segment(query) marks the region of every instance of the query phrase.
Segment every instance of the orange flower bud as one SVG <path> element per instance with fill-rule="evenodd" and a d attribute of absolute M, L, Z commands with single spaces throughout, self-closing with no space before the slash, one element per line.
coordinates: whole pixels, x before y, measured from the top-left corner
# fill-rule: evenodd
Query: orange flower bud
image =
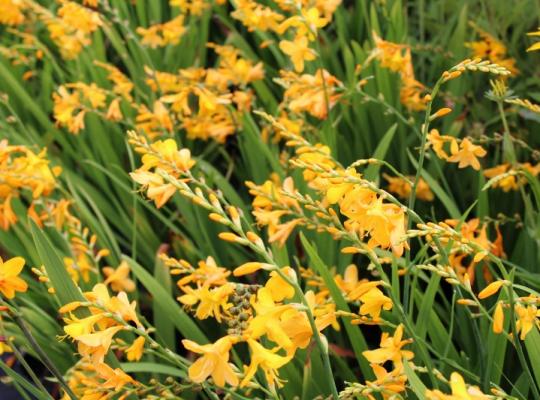
<path fill-rule="evenodd" d="M 233 275 L 236 276 L 240 276 L 250 274 L 262 268 L 262 263 L 258 262 L 248 262 L 238 267 L 233 271 Z"/>
<path fill-rule="evenodd" d="M 71 312 L 79 307 L 80 307 L 81 303 L 80 301 L 74 301 L 76 302 L 72 302 L 65 305 L 59 309 L 59 313 L 67 313 Z"/>
<path fill-rule="evenodd" d="M 504 281 L 499 280 L 501 281 L 496 281 L 491 283 L 478 294 L 478 298 L 480 299 L 484 299 L 493 295 L 497 293 L 504 283 Z"/>
<path fill-rule="evenodd" d="M 437 118 L 443 117 L 444 116 L 452 112 L 452 109 L 448 108 L 445 107 L 440 109 L 436 112 L 430 116 L 429 120 L 432 121 Z"/>
<path fill-rule="evenodd" d="M 209 218 L 213 221 L 218 223 L 225 224 L 227 223 L 227 220 L 223 217 L 220 215 L 216 213 L 210 213 L 209 216 Z"/>
<path fill-rule="evenodd" d="M 499 334 L 503 332 L 504 317 L 503 307 L 501 302 L 498 302 L 493 315 L 493 332 L 497 334 Z"/>
<path fill-rule="evenodd" d="M 341 252 L 345 254 L 356 254 L 361 252 L 360 249 L 359 249 L 355 247 L 350 246 L 342 249 Z"/>
<path fill-rule="evenodd" d="M 242 241 L 242 238 L 241 238 L 233 233 L 229 232 L 223 232 L 218 235 L 218 237 L 221 239 L 230 242 L 238 243 Z"/>
<path fill-rule="evenodd" d="M 477 305 L 476 302 L 470 299 L 458 299 L 457 302 L 458 304 L 468 306 L 475 306 Z"/>

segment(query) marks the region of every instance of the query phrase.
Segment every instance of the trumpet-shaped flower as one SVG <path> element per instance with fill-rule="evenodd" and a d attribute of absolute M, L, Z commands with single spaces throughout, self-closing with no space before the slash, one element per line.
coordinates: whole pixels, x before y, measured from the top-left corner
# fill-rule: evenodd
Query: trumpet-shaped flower
<path fill-rule="evenodd" d="M 232 386 L 237 386 L 239 381 L 231 366 L 228 361 L 231 347 L 235 344 L 237 339 L 231 336 L 225 336 L 212 344 L 200 345 L 190 340 L 184 339 L 182 343 L 186 349 L 202 356 L 189 367 L 188 371 L 189 377 L 193 382 L 200 383 L 204 382 L 210 375 L 217 386 L 224 387 L 226 382 Z"/>
<path fill-rule="evenodd" d="M 188 306 L 193 306 L 198 304 L 195 314 L 197 318 L 202 320 L 213 316 L 219 323 L 222 318 L 222 312 L 226 312 L 232 305 L 228 300 L 234 289 L 231 284 L 226 284 L 217 288 L 210 289 L 209 285 L 205 285 L 197 289 L 186 286 L 181 288 L 186 294 L 177 298 L 180 302 Z"/>
<path fill-rule="evenodd" d="M 286 40 L 281 41 L 279 45 L 282 51 L 290 57 L 293 63 L 295 70 L 299 73 L 304 70 L 304 61 L 313 61 L 316 57 L 316 53 L 309 46 L 308 40 L 306 36 L 297 36 L 294 41 L 290 41 Z"/>
<path fill-rule="evenodd" d="M 275 348 L 271 350 L 265 348 L 258 342 L 250 338 L 248 342 L 251 352 L 251 362 L 249 366 L 245 368 L 245 374 L 243 380 L 242 378 L 241 386 L 246 386 L 260 367 L 263 371 L 267 381 L 272 388 L 276 382 L 279 387 L 281 384 L 278 378 L 278 374 L 277 370 L 286 364 L 291 360 L 291 356 L 281 356 L 276 353 L 279 348 Z"/>
<path fill-rule="evenodd" d="M 367 358 L 370 363 L 377 364 L 383 364 L 388 361 L 392 361 L 396 368 L 401 368 L 403 359 L 409 360 L 414 357 L 414 353 L 410 351 L 401 349 L 402 347 L 412 342 L 410 339 L 406 340 L 402 340 L 403 332 L 403 326 L 401 323 L 396 329 L 393 337 L 386 332 L 383 333 L 381 339 L 379 349 L 368 351 L 364 351 L 362 354 Z"/>
<path fill-rule="evenodd" d="M 0 291 L 6 298 L 10 299 L 14 298 L 16 292 L 25 292 L 28 287 L 27 283 L 22 279 L 19 276 L 24 266 L 25 260 L 21 257 L 15 257 L 4 262 L 0 257 Z"/>

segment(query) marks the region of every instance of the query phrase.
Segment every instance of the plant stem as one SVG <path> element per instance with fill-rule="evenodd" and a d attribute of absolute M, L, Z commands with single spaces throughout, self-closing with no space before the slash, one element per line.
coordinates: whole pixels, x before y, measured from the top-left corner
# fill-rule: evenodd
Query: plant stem
<path fill-rule="evenodd" d="M 58 370 L 54 364 L 36 341 L 31 332 L 25 321 L 21 317 L 17 311 L 10 307 L 10 314 L 23 333 L 30 345 L 37 354 L 43 363 L 47 368 L 54 376 L 58 381 L 58 382 L 63 389 L 69 396 L 73 400 L 78 400 L 78 398 L 71 389 L 68 384 L 64 381 L 62 374 Z"/>
<path fill-rule="evenodd" d="M 29 366 L 24 357 L 18 349 L 13 342 L 13 340 L 7 339 L 12 350 L 15 356 L 29 375 L 36 385 L 40 389 L 49 397 L 53 400 L 53 398 L 46 389 L 41 381 L 36 375 L 31 367 Z"/>

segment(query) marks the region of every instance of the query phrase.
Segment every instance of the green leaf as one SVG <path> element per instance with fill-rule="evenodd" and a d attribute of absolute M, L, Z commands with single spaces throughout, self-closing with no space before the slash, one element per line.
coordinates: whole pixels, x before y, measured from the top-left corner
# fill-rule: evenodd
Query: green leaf
<path fill-rule="evenodd" d="M 410 362 L 406 361 L 403 364 L 405 372 L 409 381 L 410 386 L 419 399 L 424 399 L 426 394 L 427 389 L 426 387 L 416 373 L 411 367 Z"/>
<path fill-rule="evenodd" d="M 384 160 L 389 147 L 392 142 L 393 138 L 398 126 L 396 122 L 389 128 L 380 141 L 372 157 L 378 160 Z M 371 164 L 366 170 L 364 174 L 365 178 L 369 181 L 375 181 L 378 177 L 379 171 L 381 166 L 378 164 Z"/>
<path fill-rule="evenodd" d="M 426 335 L 428 328 L 429 324 L 428 324 L 430 315 L 433 308 L 433 304 L 438 290 L 441 278 L 440 275 L 433 274 L 428 285 L 428 286 L 423 295 L 418 316 L 416 323 L 416 333 L 419 338 L 424 339 Z"/>
<path fill-rule="evenodd" d="M 52 397 L 48 394 L 37 388 L 22 376 L 12 369 L 7 366 L 4 362 L 0 360 L 0 369 L 15 382 L 39 400 L 51 400 Z"/>
<path fill-rule="evenodd" d="M 531 368 L 533 374 L 537 385 L 540 386 L 540 368 L 537 367 L 540 366 L 540 334 L 537 327 L 535 325 L 532 330 L 528 333 L 525 339 L 525 345 L 531 364 L 533 368 Z"/>
<path fill-rule="evenodd" d="M 125 363 L 121 363 L 120 366 L 123 371 L 127 373 L 142 373 L 146 372 L 154 374 L 154 373 L 177 377 L 182 378 L 186 378 L 186 372 L 174 367 L 169 366 L 161 364 L 148 362 L 139 362 L 133 363 L 127 362 Z"/>
<path fill-rule="evenodd" d="M 154 326 L 159 337 L 169 349 L 175 351 L 176 347 L 174 326 L 170 318 L 167 317 L 168 310 L 160 307 L 159 306 L 158 302 L 153 302 L 153 316 Z M 162 286 L 164 291 L 171 297 L 173 292 L 171 275 L 168 268 L 159 257 L 156 257 L 154 269 L 154 276 L 157 282 Z"/>
<path fill-rule="evenodd" d="M 66 269 L 62 259 L 59 255 L 49 239 L 37 225 L 34 221 L 30 219 L 29 224 L 38 254 L 46 270 L 52 286 L 55 290 L 55 294 L 62 305 L 75 301 L 86 301 L 80 290 L 75 284 Z"/>

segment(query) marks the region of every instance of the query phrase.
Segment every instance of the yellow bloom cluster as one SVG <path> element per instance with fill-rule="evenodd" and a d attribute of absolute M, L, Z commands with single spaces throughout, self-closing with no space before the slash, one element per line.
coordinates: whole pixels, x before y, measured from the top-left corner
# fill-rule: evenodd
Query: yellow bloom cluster
<path fill-rule="evenodd" d="M 183 341 L 184 347 L 201 356 L 189 367 L 189 377 L 193 382 L 204 383 L 210 375 L 217 386 L 231 385 L 244 387 L 254 380 L 257 370 L 262 370 L 270 387 L 281 386 L 278 370 L 293 359 L 298 349 L 305 349 L 314 337 L 329 326 L 339 329 L 338 316 L 350 316 L 355 324 L 382 324 L 381 313 L 392 309 L 393 303 L 380 289 L 382 282 L 358 278 L 357 266 L 349 265 L 343 277 L 337 273 L 333 279 L 349 303 L 359 306 L 358 314 L 339 311 L 324 283 L 317 276 L 309 275 L 309 270 L 302 270 L 301 276 L 306 278 L 311 289 L 306 292 L 300 304 L 295 297 L 299 295 L 297 272 L 289 266 L 277 266 L 267 251 L 262 239 L 252 231 L 244 231 L 241 214 L 235 207 L 225 205 L 216 194 L 194 175 L 190 169 L 194 164 L 179 156 L 188 150 L 178 150 L 174 141 L 158 141 L 151 144 L 133 134 L 130 140 L 143 155 L 141 168 L 131 175 L 137 182 L 147 185 L 146 180 L 141 179 L 143 173 L 161 177 L 160 185 L 166 185 L 172 193 L 176 191 L 210 211 L 209 219 L 230 228 L 234 232 L 221 232 L 218 237 L 226 241 L 245 245 L 262 254 L 266 254 L 267 262 L 250 261 L 234 269 L 233 276 L 239 277 L 263 270 L 269 271 L 269 277 L 262 286 L 229 281 L 230 271 L 217 265 L 213 257 L 199 262 L 197 267 L 184 260 L 178 260 L 162 255 L 161 258 L 175 276 L 180 276 L 178 286 L 183 293 L 177 300 L 198 319 L 212 318 L 228 326 L 228 334 L 211 344 L 202 345 L 187 339 Z M 294 191 L 291 178 L 286 178 L 280 190 L 278 181 L 268 181 L 260 187 L 252 183 L 247 183 L 254 195 L 254 212 L 259 224 L 269 224 L 270 240 L 284 244 L 296 223 L 309 224 L 308 220 L 299 218 L 281 224 L 280 218 L 292 212 L 302 213 L 301 202 L 291 197 Z M 319 169 L 322 164 L 330 168 L 336 165 L 329 156 L 329 149 L 319 145 L 312 149 L 305 147 L 299 151 L 298 159 L 305 163 L 304 177 L 308 183 L 319 190 L 331 185 L 330 180 Z M 368 245 L 392 246 L 387 231 L 395 229 L 381 226 L 390 221 L 397 211 L 382 203 L 382 199 L 372 192 L 381 209 L 381 216 L 364 214 L 365 223 L 374 225 L 362 228 L 365 233 L 369 232 L 376 243 Z M 246 343 L 251 351 L 251 363 L 241 372 L 229 363 L 230 350 L 239 343 Z M 404 233 L 404 217 L 401 212 L 400 226 L 394 236 Z M 351 184 L 350 197 L 355 196 L 356 184 Z M 157 200 L 149 186 L 147 197 Z M 404 244 L 393 246 L 396 252 L 402 251 Z M 346 189 L 335 200 L 339 197 L 348 198 Z M 274 210 L 275 205 L 280 205 L 282 209 Z M 268 340 L 274 347 L 268 349 Z M 167 200 L 161 199 L 159 206 Z M 182 160 L 182 166 L 176 166 Z"/>
<path fill-rule="evenodd" d="M 462 376 L 458 372 L 453 372 L 450 377 L 450 382 L 451 394 L 445 394 L 438 390 L 428 390 L 425 395 L 427 400 L 452 400 L 456 399 L 465 400 L 488 400 L 490 397 L 486 395 L 476 386 L 466 384 Z"/>
<path fill-rule="evenodd" d="M 21 278 L 19 276 L 25 264 L 25 260 L 20 257 L 14 257 L 4 262 L 0 257 L 0 292 L 5 298 L 10 299 L 14 298 L 16 292 L 25 292 L 28 287 L 27 283 Z"/>
<path fill-rule="evenodd" d="M 78 351 L 82 358 L 77 367 L 70 373 L 70 388 L 77 391 L 85 398 L 99 398 L 103 395 L 114 392 L 119 393 L 127 386 L 136 387 L 138 383 L 119 368 L 114 369 L 104 362 L 106 356 L 115 340 L 115 336 L 122 331 L 134 331 L 145 335 L 145 331 L 137 315 L 135 302 L 130 303 L 125 292 L 119 292 L 117 296 L 110 296 L 105 284 L 97 284 L 92 291 L 84 294 L 87 300 L 86 302 L 77 301 L 65 305 L 60 309 L 60 313 L 69 314 L 64 320 L 66 324 L 64 330 L 67 336 L 78 344 Z M 127 358 L 131 360 L 140 360 L 145 341 L 143 336 L 139 336 L 129 348 L 125 349 Z M 76 371 L 83 368 L 84 372 Z"/>
<path fill-rule="evenodd" d="M 24 5 L 24 10 L 32 16 L 26 20 L 37 20 L 43 22 L 46 26 L 53 41 L 58 47 L 63 58 L 68 60 L 76 58 L 84 48 L 92 42 L 91 36 L 103 23 L 99 13 L 73 1 L 65 0 L 57 0 L 59 6 L 55 13 L 53 13 L 33 0 L 17 0 L 16 2 Z"/>
<path fill-rule="evenodd" d="M 106 91 L 97 86 L 95 83 L 89 85 L 79 82 L 70 85 L 60 86 L 57 93 L 53 93 L 54 107 L 54 115 L 58 125 L 67 127 L 68 131 L 74 134 L 78 134 L 85 126 L 84 119 L 88 110 L 97 110 L 105 107 L 107 95 Z M 121 120 L 121 113 L 119 117 Z"/>
<path fill-rule="evenodd" d="M 144 329 L 136 313 L 136 302 L 129 302 L 126 292 L 121 292 L 116 296 L 110 296 L 105 284 L 97 284 L 92 291 L 84 294 L 88 303 L 78 301 L 64 305 L 59 312 L 70 314 L 65 319 L 66 324 L 64 330 L 68 337 L 77 342 L 79 353 L 96 365 L 102 364 L 115 335 L 128 327 L 131 322 L 139 329 Z M 81 318 L 72 312 L 82 307 L 86 307 L 91 314 Z"/>
<path fill-rule="evenodd" d="M 130 142 L 136 146 L 136 152 L 143 154 L 142 167 L 136 171 L 131 173 L 131 177 L 145 189 L 148 198 L 154 201 L 158 208 L 163 206 L 177 190 L 175 186 L 170 183 L 166 183 L 163 176 L 159 174 L 160 171 L 177 178 L 184 172 L 188 171 L 196 163 L 191 158 L 191 152 L 187 149 L 178 150 L 176 142 L 172 139 L 168 139 L 164 141 L 158 141 L 150 144 L 143 138 L 132 132 Z"/>
<path fill-rule="evenodd" d="M 297 73 L 303 72 L 306 61 L 314 61 L 317 57 L 317 53 L 310 46 L 310 42 L 317 40 L 317 30 L 323 28 L 330 22 L 333 12 L 342 1 L 338 0 L 328 1 L 300 1 L 295 5 L 287 1 L 276 1 L 277 10 L 252 0 L 243 0 L 238 2 L 236 11 L 230 15 L 241 21 L 249 30 L 272 31 L 280 35 L 293 35 L 292 40 L 281 40 L 278 45 L 284 53 L 289 56 Z"/>
<path fill-rule="evenodd" d="M 412 189 L 411 180 L 414 177 L 393 177 L 386 174 L 382 174 L 388 183 L 388 191 L 397 195 L 402 199 L 408 199 L 411 193 Z M 426 201 L 433 201 L 434 195 L 429 186 L 424 179 L 420 178 L 417 185 L 416 190 L 416 195 L 418 199 Z"/>
<path fill-rule="evenodd" d="M 540 310 L 537 309 L 540 302 L 540 298 L 532 293 L 531 295 L 514 298 L 514 308 L 516 319 L 516 332 L 520 333 L 520 339 L 524 340 L 534 327 L 540 327 Z M 513 306 L 505 301 L 498 301 L 493 312 L 493 319 L 492 328 L 494 333 L 499 334 L 504 333 L 505 314 L 504 310 Z M 505 280 L 498 280 L 491 283 L 482 290 L 478 295 L 478 299 L 485 299 L 498 293 L 501 288 L 510 284 L 510 282 Z"/>
<path fill-rule="evenodd" d="M 395 204 L 386 202 L 384 193 L 380 193 L 353 168 L 346 168 L 340 167 L 330 154 L 330 149 L 320 144 L 313 146 L 298 135 L 288 131 L 283 125 L 279 126 L 282 135 L 288 138 L 288 145 L 296 147 L 296 153 L 297 157 L 290 160 L 291 164 L 302 169 L 304 179 L 309 186 L 322 194 L 324 202 L 318 205 L 325 213 L 332 213 L 327 207 L 334 204 L 338 204 L 341 214 L 348 218 L 344 223 L 344 231 L 355 234 L 362 240 L 369 237 L 367 244 L 368 248 L 379 247 L 385 249 L 391 248 L 394 253 L 399 257 L 407 246 L 403 239 L 405 232 L 406 216 L 403 208 Z M 276 208 L 289 209 L 290 213 L 295 214 L 288 203 L 283 204 L 278 201 L 268 212 Z M 333 224 L 330 229 L 323 229 L 338 237 L 343 235 Z M 283 193 L 290 198 L 301 197 L 297 191 L 288 191 Z M 256 215 L 260 222 L 264 216 L 260 213 Z M 259 190 L 257 194 L 264 194 L 265 190 Z M 301 223 L 303 219 L 299 219 L 296 224 Z"/>
<path fill-rule="evenodd" d="M 429 98 L 423 95 L 425 91 L 424 85 L 415 79 L 410 47 L 405 45 L 398 44 L 383 40 L 378 36 L 376 32 L 373 32 L 373 39 L 376 46 L 372 53 L 372 57 L 380 61 L 382 67 L 389 69 L 400 74 L 402 85 L 400 89 L 400 99 L 402 104 L 410 111 L 420 111 L 425 110 Z"/>
<path fill-rule="evenodd" d="M 505 45 L 500 41 L 490 34 L 474 25 L 473 26 L 478 33 L 482 40 L 465 43 L 465 46 L 470 48 L 473 53 L 473 57 L 476 57 L 488 60 L 505 68 L 513 74 L 517 74 L 520 72 L 515 65 L 516 61 L 512 58 L 507 56 L 507 50 Z"/>
<path fill-rule="evenodd" d="M 314 75 L 306 74 L 298 75 L 292 72 L 286 71 L 281 71 L 281 78 L 277 81 L 286 89 L 284 94 L 283 105 L 287 107 L 291 112 L 296 114 L 307 113 L 319 119 L 326 119 L 329 111 L 336 103 L 341 96 L 337 91 L 343 84 L 325 70 L 319 69 Z"/>
<path fill-rule="evenodd" d="M 505 352 L 522 351 L 520 341 L 536 337 L 540 324 L 539 295 L 521 282 L 529 271 L 508 272 L 501 225 L 527 225 L 523 238 L 534 230 L 534 206 L 527 196 L 538 195 L 535 183 L 540 167 L 522 158 L 524 149 L 538 160 L 538 151 L 510 131 L 521 129 L 518 118 L 506 120 L 504 107 L 510 104 L 538 113 L 538 105 L 513 96 L 503 83 L 506 76 L 519 73 L 503 42 L 478 29 L 481 40 L 467 44 L 477 58 L 464 60 L 439 76 L 431 91 L 415 78 L 411 45 L 390 42 L 372 32 L 373 48 L 355 43 L 346 27 L 354 1 L 335 13 L 342 0 L 232 0 L 172 0 L 154 3 L 88 0 L 72 1 L 0 0 L 0 28 L 16 46 L 0 49 L 19 77 L 31 84 L 41 77 L 32 73 L 43 64 L 51 71 L 52 95 L 54 126 L 34 107 L 37 119 L 53 142 L 53 155 L 92 139 L 76 136 L 99 117 L 112 132 L 127 129 L 127 142 L 134 148 L 113 158 L 134 165 L 129 176 L 151 204 L 139 211 L 136 200 L 110 228 L 105 224 L 122 204 L 107 209 L 107 185 L 119 180 L 100 175 L 103 185 L 83 170 L 90 192 L 77 213 L 78 192 L 68 179 L 67 190 L 58 189 L 60 168 L 51 166 L 45 151 L 0 141 L 0 227 L 6 231 L 26 213 L 43 266 L 31 269 L 55 300 L 67 302 L 60 307 L 65 337 L 76 344 L 78 362 L 64 373 L 66 383 L 49 368 L 63 387 L 63 399 L 106 400 L 115 398 L 176 399 L 205 391 L 209 397 L 288 397 L 287 380 L 299 381 L 294 371 L 305 362 L 303 379 L 316 378 L 324 368 L 325 389 L 335 399 L 400 399 L 414 392 L 419 399 L 511 399 L 497 388 L 488 396 L 448 366 L 479 364 L 484 360 L 465 353 L 453 330 L 454 304 L 474 307 L 474 312 L 462 315 L 470 329 L 515 344 Z M 444 84 L 467 71 L 489 72 L 501 78 L 486 97 L 498 104 L 503 134 L 476 134 L 459 138 L 431 128 L 430 123 L 449 114 L 461 100 L 451 87 L 444 94 L 444 107 L 431 111 Z M 502 155 L 490 169 L 465 174 L 490 181 L 481 189 L 499 188 L 513 196 L 523 195 L 525 215 L 488 217 L 484 203 L 460 215 L 469 198 L 452 195 L 442 161 L 479 171 L 488 162 L 488 145 L 502 143 Z M 0 319 L 0 354 L 19 345 L 4 335 L 17 324 L 27 340 L 33 334 L 20 323 L 16 295 L 34 287 L 21 278 L 25 260 L 19 256 L 0 263 L 0 308 L 11 320 L 5 330 Z M 355 107 L 364 101 L 376 103 L 398 122 L 378 144 L 356 134 Z M 138 236 L 138 224 L 149 210 L 167 224 L 193 210 L 186 200 L 198 207 L 197 225 L 157 233 L 147 242 Z M 380 67 L 399 75 L 399 107 L 374 94 L 364 72 Z M 8 99 L 20 88 L 8 81 L 10 93 L 0 99 L 7 111 L 6 126 L 17 140 L 15 122 L 25 125 Z M 374 3 L 359 36 L 372 29 L 390 32 L 375 22 L 387 9 L 385 1 Z M 60 266 L 41 254 L 48 245 L 34 229 L 34 223 L 51 237 L 51 253 L 60 253 Z M 417 168 L 416 176 L 401 174 L 390 161 L 397 151 L 413 150 L 399 159 L 400 168 Z M 454 133 L 470 128 L 461 118 L 443 128 Z M 136 263 L 151 263 L 159 244 L 154 278 Z M 173 287 L 158 281 L 164 265 L 176 281 Z M 210 255 L 201 252 L 197 229 L 209 240 Z M 180 46 L 203 44 L 183 60 Z M 335 383 L 360 371 L 363 382 Z M 147 298 L 152 300 L 155 329 L 147 319 Z M 445 331 L 444 355 L 433 335 Z M 108 235 L 106 249 L 89 227 Z M 177 194 L 188 207 L 176 210 L 171 199 Z M 408 114 L 425 110 L 424 126 Z M 27 249 L 19 226 L 12 236 Z M 489 129 L 500 121 L 495 118 L 474 133 Z M 451 285 L 452 301 L 439 302 Z M 425 388 L 429 380 L 415 374 L 428 373 L 433 390 Z M 154 228 L 156 220 L 142 226 L 145 233 Z M 13 71 L 1 67 L 0 75 L 10 77 Z M 107 210 L 92 222 L 92 211 Z M 40 137 L 37 131 L 28 129 L 28 138 Z M 335 379 L 332 364 L 343 367 Z M 498 374 L 513 363 L 505 359 Z M 180 339 L 183 347 L 176 353 L 174 342 Z M 80 165 L 75 156 L 64 165 Z M 66 62 L 61 66 L 55 60 L 59 53 Z M 374 156 L 351 161 L 365 152 Z M 339 58 L 328 63 L 326 52 Z M 216 328 L 207 338 L 203 328 Z M 172 376 L 162 380 L 153 377 L 165 373 Z M 489 373 L 475 381 L 488 382 Z M 164 368 L 147 371 L 159 362 Z M 446 211 L 455 219 L 442 220 Z M 47 367 L 48 358 L 36 353 Z M 171 328 L 161 336 L 160 326 Z M 72 134 L 62 138 L 61 128 Z M 120 253 L 131 251 L 133 260 Z M 394 149 L 392 139 L 404 148 Z"/>
<path fill-rule="evenodd" d="M 540 164 L 533 165 L 530 163 L 525 163 L 512 166 L 507 163 L 506 163 L 487 169 L 483 171 L 484 176 L 493 180 L 492 187 L 501 189 L 505 192 L 516 191 L 527 182 L 526 178 L 518 176 L 517 174 L 521 169 L 528 172 L 535 177 L 540 173 Z"/>
<path fill-rule="evenodd" d="M 17 25 L 22 24 L 25 20 L 24 10 L 25 8 L 24 2 L 21 0 L 0 0 L 0 24 L 11 25 Z"/>
<path fill-rule="evenodd" d="M 12 200 L 25 194 L 27 192 L 32 200 L 40 198 L 42 196 L 47 196 L 56 188 L 56 177 L 62 170 L 58 167 L 50 167 L 49 162 L 46 158 L 46 149 L 36 154 L 26 146 L 19 146 L 9 145 L 7 140 L 0 141 L 0 227 L 5 230 L 9 228 L 13 223 L 17 222 L 17 217 L 12 208 Z M 29 212 L 33 210 L 31 205 Z"/>
<path fill-rule="evenodd" d="M 147 28 L 139 27 L 137 29 L 137 33 L 143 37 L 141 43 L 152 48 L 163 47 L 169 45 L 176 45 L 180 43 L 180 40 L 185 31 L 184 22 L 184 15 L 180 15 L 165 23 L 153 25 Z"/>
<path fill-rule="evenodd" d="M 474 218 L 467 221 L 449 220 L 436 224 L 432 223 L 422 224 L 418 224 L 418 230 L 412 230 L 407 233 L 412 236 L 425 236 L 434 250 L 438 253 L 438 257 L 442 257 L 441 251 L 442 247 L 450 245 L 447 256 L 449 265 L 448 268 L 453 270 L 456 274 L 456 278 L 463 282 L 473 283 L 475 279 L 475 273 L 477 265 L 484 265 L 484 277 L 488 282 L 493 279 L 491 274 L 484 262 L 484 258 L 490 254 L 497 257 L 504 257 L 503 239 L 498 226 L 495 226 L 496 236 L 494 240 L 490 239 L 488 233 L 488 223 L 482 223 L 479 218 Z M 443 276 L 448 277 L 448 273 L 444 271 Z"/>

